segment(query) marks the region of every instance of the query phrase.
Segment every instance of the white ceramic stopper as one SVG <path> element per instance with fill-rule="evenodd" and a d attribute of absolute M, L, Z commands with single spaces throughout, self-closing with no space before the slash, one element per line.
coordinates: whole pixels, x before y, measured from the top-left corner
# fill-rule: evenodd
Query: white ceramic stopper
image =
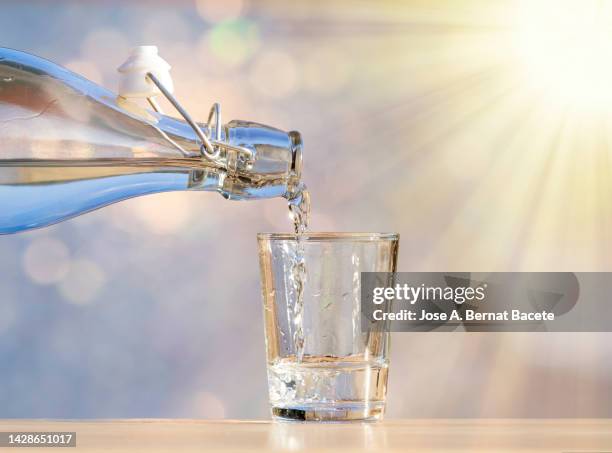
<path fill-rule="evenodd" d="M 171 66 L 163 59 L 158 54 L 158 50 L 156 46 L 139 46 L 132 49 L 129 57 L 118 69 L 120 76 L 118 94 L 125 98 L 146 98 L 155 96 L 161 93 L 154 83 L 146 78 L 146 74 L 150 72 L 159 80 L 168 91 L 173 92 L 173 83 L 170 73 Z"/>

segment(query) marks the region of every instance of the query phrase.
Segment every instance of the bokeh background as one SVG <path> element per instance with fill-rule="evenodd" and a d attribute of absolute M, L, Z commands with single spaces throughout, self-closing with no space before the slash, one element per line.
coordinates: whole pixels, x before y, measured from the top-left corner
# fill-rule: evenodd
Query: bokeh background
<path fill-rule="evenodd" d="M 212 101 L 222 101 L 224 119 L 248 119 L 302 132 L 305 142 L 305 178 L 313 198 L 312 229 L 322 231 L 396 231 L 401 233 L 400 271 L 612 271 L 610 144 L 612 140 L 612 3 L 604 0 L 314 1 L 197 0 L 193 1 L 19 1 L 1 2 L 0 43 L 52 59 L 112 89 L 117 85 L 116 69 L 133 45 L 154 44 L 172 65 L 177 95 L 194 117 L 204 120 Z M 0 417 L 151 417 L 264 418 L 268 416 L 262 315 L 255 234 L 260 231 L 287 231 L 290 226 L 284 201 L 230 202 L 210 193 L 172 193 L 127 201 L 46 229 L 0 238 Z M 398 333 L 393 336 L 388 414 L 392 417 L 612 417 L 612 345 L 609 334 L 494 333 Z"/>

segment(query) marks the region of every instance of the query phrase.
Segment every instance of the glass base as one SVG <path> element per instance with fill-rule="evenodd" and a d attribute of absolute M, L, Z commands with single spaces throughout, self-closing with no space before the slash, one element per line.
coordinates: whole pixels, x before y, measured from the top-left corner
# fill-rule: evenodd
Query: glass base
<path fill-rule="evenodd" d="M 382 420 L 384 413 L 384 404 L 379 403 L 375 404 L 354 404 L 319 405 L 296 407 L 272 407 L 272 415 L 274 419 L 288 421 L 306 421 L 329 422 L 360 421 L 377 421 Z"/>
<path fill-rule="evenodd" d="M 269 399 L 273 417 L 284 420 L 309 421 L 350 421 L 379 420 L 383 417 L 388 371 L 388 362 L 384 360 L 364 360 L 362 355 L 348 357 L 316 356 L 306 356 L 298 363 L 293 356 L 268 364 Z"/>

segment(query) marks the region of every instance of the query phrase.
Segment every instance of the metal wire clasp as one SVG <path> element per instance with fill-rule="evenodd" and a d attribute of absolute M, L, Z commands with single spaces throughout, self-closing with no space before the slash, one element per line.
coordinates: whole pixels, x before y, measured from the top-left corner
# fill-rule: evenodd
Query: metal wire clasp
<path fill-rule="evenodd" d="M 164 86 L 154 74 L 148 72 L 145 77 L 155 84 L 160 91 L 190 126 L 194 131 L 201 142 L 200 150 L 202 155 L 212 160 L 216 160 L 220 156 L 221 149 L 237 151 L 247 156 L 247 161 L 252 161 L 253 155 L 251 150 L 244 147 L 231 145 L 221 141 L 221 129 L 222 125 L 220 103 L 214 103 L 210 111 L 206 125 L 208 129 L 212 131 L 211 125 L 214 118 L 214 140 L 210 139 L 171 93 Z M 155 111 L 162 113 L 161 109 L 151 96 L 147 99 Z"/>

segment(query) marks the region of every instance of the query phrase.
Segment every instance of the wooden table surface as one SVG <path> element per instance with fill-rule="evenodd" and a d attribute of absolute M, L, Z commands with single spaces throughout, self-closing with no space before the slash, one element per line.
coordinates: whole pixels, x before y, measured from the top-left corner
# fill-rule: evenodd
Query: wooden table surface
<path fill-rule="evenodd" d="M 380 423 L 321 424 L 256 421 L 154 420 L 66 421 L 0 420 L 0 432 L 27 431 L 73 431 L 77 433 L 77 447 L 66 451 L 95 452 L 182 452 L 227 451 L 297 451 L 303 449 L 314 451 L 355 451 L 364 450 L 389 451 L 460 452 L 464 451 L 509 452 L 527 451 L 566 452 L 612 452 L 612 420 L 594 419 L 512 420 L 461 420 L 390 420 Z M 21 448 L 16 451 L 40 451 L 40 448 Z M 14 449 L 0 447 L 0 451 L 15 451 Z"/>

